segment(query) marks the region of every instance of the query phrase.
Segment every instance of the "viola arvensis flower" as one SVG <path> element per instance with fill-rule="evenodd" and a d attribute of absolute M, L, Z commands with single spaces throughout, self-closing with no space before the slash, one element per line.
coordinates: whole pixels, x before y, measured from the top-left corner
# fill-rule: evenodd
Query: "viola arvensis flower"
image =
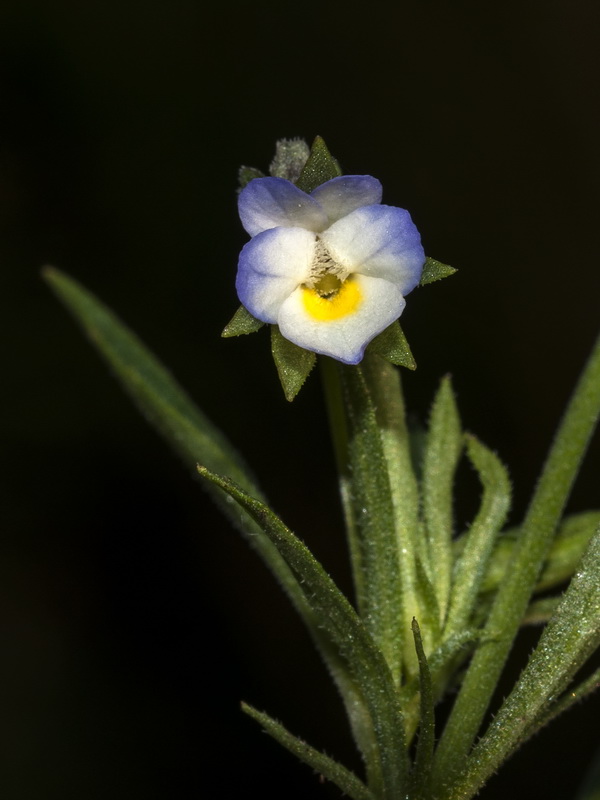
<path fill-rule="evenodd" d="M 278 177 L 255 178 L 243 189 L 239 197 L 239 213 L 244 228 L 252 237 L 241 252 L 236 283 L 239 298 L 248 311 L 260 321 L 278 325 L 283 336 L 304 349 L 327 355 L 348 364 L 359 364 L 369 342 L 400 317 L 405 305 L 404 296 L 418 285 L 425 260 L 419 234 L 406 210 L 381 204 L 382 187 L 379 181 L 370 176 L 349 175 L 333 178 L 307 194 L 289 181 Z"/>

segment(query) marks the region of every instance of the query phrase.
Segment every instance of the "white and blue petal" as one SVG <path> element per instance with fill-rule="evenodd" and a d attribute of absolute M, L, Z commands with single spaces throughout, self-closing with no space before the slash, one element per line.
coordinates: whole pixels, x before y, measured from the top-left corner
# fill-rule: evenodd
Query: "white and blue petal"
<path fill-rule="evenodd" d="M 294 292 L 297 287 L 309 278 L 314 255 L 316 238 L 315 234 L 303 228 L 293 228 L 278 227 L 261 232 L 249 241 L 242 250 L 239 258 L 236 288 L 240 300 L 251 314 L 264 322 L 275 323 L 282 303 Z"/>
<path fill-rule="evenodd" d="M 332 256 L 352 272 L 384 279 L 396 285 L 404 296 L 419 284 L 425 259 L 425 255 L 418 232 L 407 210 L 384 205 L 372 205 L 359 208 L 331 225 L 319 235 Z"/>
<path fill-rule="evenodd" d="M 370 176 L 346 175 L 334 178 L 322 184 L 311 192 L 311 197 L 317 200 L 327 215 L 331 224 L 361 207 L 380 203 L 382 196 L 382 187 L 380 181 Z"/>
<path fill-rule="evenodd" d="M 300 285 L 281 305 L 277 321 L 283 336 L 299 346 L 317 353 L 330 356 L 344 363 L 357 364 L 362 360 L 367 344 L 400 316 L 406 303 L 396 284 L 382 279 L 357 274 L 349 279 L 355 283 L 354 289 L 359 295 L 359 302 L 349 303 L 347 314 L 334 315 L 335 318 L 324 321 L 321 313 L 314 314 L 312 302 L 307 302 L 307 293 L 311 291 Z"/>
<path fill-rule="evenodd" d="M 252 179 L 241 192 L 238 199 L 238 208 L 243 227 L 252 236 L 269 229 L 281 226 L 288 227 L 300 227 L 318 233 L 330 224 L 327 215 L 316 200 L 285 179 L 273 177 Z"/>

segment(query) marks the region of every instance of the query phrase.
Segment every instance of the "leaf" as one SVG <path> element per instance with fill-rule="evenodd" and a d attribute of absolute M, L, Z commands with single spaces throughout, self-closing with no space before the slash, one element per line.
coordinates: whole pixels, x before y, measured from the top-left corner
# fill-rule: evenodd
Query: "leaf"
<path fill-rule="evenodd" d="M 548 622 L 549 620 L 556 611 L 561 599 L 561 596 L 550 596 L 535 600 L 529 604 L 524 618 L 521 625 L 538 625 Z"/>
<path fill-rule="evenodd" d="M 222 338 L 228 338 L 252 333 L 258 331 L 265 323 L 257 319 L 242 305 L 237 310 L 234 315 L 221 334 Z"/>
<path fill-rule="evenodd" d="M 220 472 L 227 472 L 241 486 L 257 497 L 261 497 L 260 491 L 244 463 L 226 439 L 194 404 L 169 373 L 132 333 L 119 321 L 115 315 L 79 284 L 54 268 L 44 270 L 44 278 L 80 324 L 92 342 L 106 360 L 142 413 L 190 467 L 195 468 L 199 461 Z M 296 577 L 276 548 L 253 518 L 244 511 L 216 486 L 207 483 L 208 489 L 224 513 L 245 536 L 277 579 L 303 620 L 342 695 L 358 745 L 363 753 L 370 753 L 374 736 L 360 688 L 339 655 L 315 622 L 314 615 Z"/>
<path fill-rule="evenodd" d="M 432 407 L 424 457 L 422 482 L 423 510 L 429 547 L 430 568 L 433 575 L 433 583 L 436 590 L 442 619 L 445 618 L 449 597 L 452 565 L 453 507 L 453 486 L 454 476 L 462 449 L 463 441 L 458 412 L 450 381 L 447 376 L 442 381 Z"/>
<path fill-rule="evenodd" d="M 280 381 L 286 398 L 289 402 L 293 401 L 303 385 L 316 362 L 316 354 L 312 352 L 299 347 L 285 338 L 276 325 L 271 325 L 271 348 Z"/>
<path fill-rule="evenodd" d="M 440 627 L 440 611 L 435 587 L 432 583 L 429 577 L 421 558 L 418 555 L 415 560 L 416 564 L 416 588 L 419 601 L 419 607 L 424 628 L 427 632 L 427 642 L 428 646 L 435 642 L 439 641 Z"/>
<path fill-rule="evenodd" d="M 579 568 L 566 591 L 556 612 L 547 625 L 520 678 L 468 758 L 464 775 L 455 784 L 453 797 L 465 791 L 474 793 L 515 749 L 538 728 L 537 719 L 566 688 L 575 674 L 600 645 L 600 529 L 592 539 Z"/>
<path fill-rule="evenodd" d="M 150 423 L 183 458 L 186 464 L 193 469 L 199 461 L 219 472 L 226 473 L 246 490 L 260 498 L 262 494 L 249 470 L 239 455 L 224 436 L 192 401 L 171 375 L 145 347 L 139 339 L 104 305 L 75 281 L 54 268 L 45 268 L 44 278 L 82 327 L 92 343 L 108 363 L 135 404 Z M 314 636 L 318 637 L 305 598 L 288 566 L 254 520 L 247 514 L 231 503 L 228 497 L 215 487 L 210 487 L 212 496 L 228 519 L 243 533 L 271 570 L 290 598 Z"/>
<path fill-rule="evenodd" d="M 466 659 L 471 653 L 475 644 L 481 639 L 481 630 L 467 629 L 451 636 L 435 649 L 428 657 L 428 661 L 434 693 L 435 703 L 440 700 L 447 682 L 448 673 L 455 671 L 456 664 Z M 417 681 L 417 675 L 401 687 L 400 694 L 403 707 L 410 702 L 418 690 Z"/>
<path fill-rule="evenodd" d="M 504 522 L 510 506 L 511 496 L 511 487 L 507 471 L 494 453 L 487 448 L 473 436 L 466 436 L 467 455 L 478 472 L 484 490 L 480 509 L 466 537 L 464 548 L 454 567 L 450 605 L 445 630 L 452 632 L 463 629 L 471 620 L 472 611 L 477 607 L 478 597 L 495 541 Z"/>
<path fill-rule="evenodd" d="M 312 145 L 310 155 L 296 183 L 301 190 L 308 193 L 312 192 L 316 187 L 342 174 L 339 164 L 331 155 L 323 139 L 317 135 Z"/>
<path fill-rule="evenodd" d="M 462 663 L 467 660 L 472 653 L 474 648 L 481 638 L 481 630 L 467 629 L 451 636 L 434 650 L 428 657 L 428 663 L 432 686 L 434 705 L 441 700 L 447 688 L 453 689 L 452 682 L 457 680 L 457 673 Z M 419 690 L 418 675 L 410 678 L 401 688 L 399 693 L 405 721 L 407 742 L 411 741 L 418 725 L 420 714 L 417 704 L 420 695 Z"/>
<path fill-rule="evenodd" d="M 346 795 L 354 800 L 375 800 L 374 796 L 364 783 L 352 772 L 337 762 L 291 734 L 279 723 L 269 716 L 244 703 L 242 703 L 242 710 L 260 724 L 263 729 L 280 744 L 326 779 L 335 784 Z"/>
<path fill-rule="evenodd" d="M 536 593 L 550 589 L 566 581 L 571 577 L 600 521 L 600 511 L 594 510 L 571 515 L 564 518 L 557 531 L 541 573 L 535 588 Z M 513 528 L 504 532 L 496 541 L 494 552 L 487 569 L 485 579 L 482 585 L 482 592 L 490 592 L 496 589 L 504 576 L 519 535 L 519 529 Z M 457 552 L 464 546 L 463 535 L 455 543 Z"/>
<path fill-rule="evenodd" d="M 435 739 L 434 699 L 431 676 L 421 637 L 419 626 L 416 619 L 413 619 L 412 628 L 419 669 L 420 704 L 421 708 L 419 730 L 412 780 L 413 792 L 410 796 L 416 800 L 428 800 L 430 796 L 429 787 Z"/>
<path fill-rule="evenodd" d="M 437 748 L 435 760 L 434 792 L 439 790 L 441 800 L 451 796 L 453 779 L 462 776 L 465 759 L 477 736 L 515 637 L 518 632 L 572 487 L 597 422 L 600 411 L 600 337 L 596 343 L 575 389 L 559 427 L 522 526 L 520 536 L 504 580 L 498 590 L 483 633 L 490 640 L 487 646 L 476 651 L 471 662 Z"/>
<path fill-rule="evenodd" d="M 424 265 L 420 283 L 421 286 L 443 279 L 452 275 L 458 271 L 450 266 L 431 258 L 427 257 Z"/>
<path fill-rule="evenodd" d="M 216 470 L 227 473 L 249 492 L 263 496 L 247 466 L 222 433 L 192 401 L 172 376 L 121 321 L 89 291 L 57 269 L 47 267 L 43 273 L 43 277 L 82 327 L 91 342 L 109 364 L 126 391 L 146 418 L 183 457 L 188 465 L 193 468 L 199 460 Z M 222 494 L 217 493 L 225 513 L 239 525 L 240 515 L 231 513 L 231 507 Z"/>
<path fill-rule="evenodd" d="M 369 755 L 370 783 L 373 793 L 382 800 L 396 800 L 405 794 L 408 774 L 408 760 L 405 747 L 403 720 L 398 697 L 389 668 L 381 652 L 350 604 L 306 547 L 267 506 L 250 496 L 228 479 L 199 466 L 200 474 L 224 490 L 255 519 L 294 572 L 322 631 L 338 649 L 361 688 L 370 716 L 375 738 L 376 749 Z"/>
<path fill-rule="evenodd" d="M 397 320 L 371 341 L 366 352 L 378 355 L 395 365 L 406 367 L 411 370 L 415 370 L 417 366 L 405 336 Z"/>

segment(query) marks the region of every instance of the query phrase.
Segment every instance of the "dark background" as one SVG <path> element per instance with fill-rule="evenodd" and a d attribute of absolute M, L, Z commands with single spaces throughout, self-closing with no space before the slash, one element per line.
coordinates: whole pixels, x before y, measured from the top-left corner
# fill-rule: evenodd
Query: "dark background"
<path fill-rule="evenodd" d="M 259 793 L 263 799 L 339 796 L 264 736 L 238 709 L 242 698 L 268 711 L 320 748 L 358 768 L 336 695 L 294 614 L 256 557 L 213 509 L 199 485 L 136 413 L 112 377 L 38 276 L 42 264 L 54 263 L 96 292 L 141 335 L 251 462 L 272 502 L 346 588 L 348 579 L 333 469 L 317 376 L 290 407 L 278 387 L 265 335 L 223 341 L 218 334 L 237 306 L 233 285 L 238 250 L 246 239 L 235 214 L 236 171 L 241 162 L 267 169 L 277 138 L 321 134 L 348 173 L 372 173 L 384 182 L 384 202 L 410 208 L 429 254 L 461 269 L 457 277 L 411 295 L 402 321 L 420 368 L 404 378 L 410 412 L 424 422 L 439 376 L 452 371 L 465 425 L 500 453 L 514 477 L 514 523 L 521 518 L 555 425 L 595 336 L 598 322 L 598 5 L 579 1 L 302 3 L 220 3 L 206 11 L 197 0 L 107 2 L 4 0 L 0 6 L 0 221 L 2 389 L 1 529 L 0 776 L 4 798 L 227 798 Z M 484 798 L 571 798 L 599 740 L 596 697 L 539 735 L 490 783 Z M 573 496 L 572 511 L 598 506 L 597 441 Z M 458 528 L 472 515 L 472 501 L 458 508 Z M 535 639 L 530 635 L 522 645 L 521 660 Z"/>

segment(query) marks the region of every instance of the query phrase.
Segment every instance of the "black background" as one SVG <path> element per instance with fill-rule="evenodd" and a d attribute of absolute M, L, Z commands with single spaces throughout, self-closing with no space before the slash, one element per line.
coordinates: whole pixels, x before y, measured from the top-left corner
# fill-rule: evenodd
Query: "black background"
<path fill-rule="evenodd" d="M 458 276 L 411 295 L 402 321 L 420 368 L 404 378 L 410 412 L 423 422 L 440 376 L 452 372 L 465 425 L 498 451 L 514 477 L 514 523 L 522 516 L 557 420 L 596 334 L 598 319 L 598 5 L 581 1 L 466 2 L 222 3 L 205 10 L 197 0 L 101 2 L 5 0 L 0 7 L 0 221 L 2 389 L 1 534 L 0 773 L 4 798 L 227 798 L 259 793 L 263 799 L 339 796 L 269 740 L 238 709 L 242 698 L 283 720 L 292 731 L 359 769 L 337 697 L 293 612 L 255 556 L 214 510 L 199 486 L 140 417 L 38 275 L 42 264 L 52 263 L 76 277 L 106 301 L 142 336 L 250 461 L 275 506 L 346 589 L 348 577 L 332 464 L 317 375 L 291 406 L 284 401 L 270 361 L 267 334 L 223 341 L 218 334 L 237 306 L 233 283 L 238 251 L 246 239 L 235 214 L 236 171 L 241 162 L 267 169 L 277 137 L 322 135 L 347 173 L 373 174 L 384 183 L 384 202 L 410 209 L 429 255 L 460 268 Z M 596 697 L 538 736 L 491 781 L 484 798 L 571 798 L 598 742 Z M 572 511 L 598 505 L 597 442 L 571 500 Z M 467 467 L 460 474 L 469 498 L 457 508 L 459 528 L 473 515 L 476 484 Z M 529 633 L 511 670 L 513 679 L 536 634 Z"/>

